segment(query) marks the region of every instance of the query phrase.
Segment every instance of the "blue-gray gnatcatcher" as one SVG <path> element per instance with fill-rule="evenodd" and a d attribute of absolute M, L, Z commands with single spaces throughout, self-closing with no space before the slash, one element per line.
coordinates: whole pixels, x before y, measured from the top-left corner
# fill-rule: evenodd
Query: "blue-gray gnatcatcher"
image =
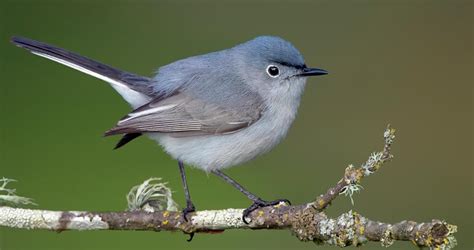
<path fill-rule="evenodd" d="M 122 71 L 60 48 L 26 38 L 13 37 L 12 42 L 18 46 L 24 48 L 37 55 L 60 63 L 108 82 L 134 109 L 119 121 L 116 126 L 106 132 L 105 135 L 124 135 L 115 147 L 121 147 L 144 133 L 155 140 L 173 157 L 177 159 L 185 192 L 187 206 L 183 211 L 184 219 L 188 213 L 195 211 L 187 186 L 184 168 L 185 163 L 215 174 L 234 186 L 252 200 L 253 204 L 243 212 L 244 223 L 247 215 L 257 208 L 289 201 L 285 199 L 267 202 L 248 191 L 228 176 L 224 174 L 221 170 L 250 160 L 270 150 L 284 138 L 296 115 L 307 76 L 328 74 L 325 70 L 307 67 L 301 54 L 292 44 L 278 37 L 261 36 L 229 49 L 179 60 L 160 68 L 155 77 L 149 78 Z"/>

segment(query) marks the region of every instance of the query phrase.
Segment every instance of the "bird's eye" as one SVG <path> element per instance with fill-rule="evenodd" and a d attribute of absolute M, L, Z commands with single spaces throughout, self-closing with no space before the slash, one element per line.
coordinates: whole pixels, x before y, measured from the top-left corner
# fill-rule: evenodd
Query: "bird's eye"
<path fill-rule="evenodd" d="M 278 77 L 280 73 L 278 67 L 274 65 L 269 65 L 267 68 L 267 73 L 270 77 L 274 78 Z"/>

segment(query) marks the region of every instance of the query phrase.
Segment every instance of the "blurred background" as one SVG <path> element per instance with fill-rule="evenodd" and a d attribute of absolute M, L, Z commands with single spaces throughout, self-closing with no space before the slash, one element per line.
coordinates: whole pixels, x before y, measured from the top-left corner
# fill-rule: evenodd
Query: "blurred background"
<path fill-rule="evenodd" d="M 0 5 L 0 61 L 1 67 L 0 96 L 0 175 L 20 180 L 12 185 L 22 195 L 34 198 L 41 209 L 118 211 L 126 209 L 125 195 L 131 187 L 152 176 L 162 177 L 174 191 L 174 199 L 184 206 L 184 200 L 177 164 L 151 140 L 142 137 L 120 150 L 112 150 L 119 137 L 102 137 L 103 133 L 131 109 L 107 83 L 31 54 L 10 44 L 9 37 L 21 35 L 60 46 L 125 70 L 149 76 L 160 66 L 181 58 L 227 48 L 260 35 L 268 34 L 280 36 L 292 42 L 304 55 L 308 65 L 328 70 L 330 75 L 310 79 L 296 120 L 285 140 L 269 154 L 226 172 L 247 188 L 265 199 L 287 198 L 296 204 L 309 201 L 338 181 L 349 163 L 358 165 L 366 160 L 370 153 L 381 148 L 383 131 L 389 122 L 397 131 L 397 139 L 393 149 L 394 159 L 375 175 L 363 181 L 364 191 L 354 196 L 355 206 L 342 196 L 327 210 L 332 217 L 352 209 L 372 219 L 393 223 L 403 220 L 428 221 L 433 218 L 444 219 L 459 226 L 457 236 L 460 249 L 473 249 L 473 219 L 473 1 L 465 1 L 144 1 L 49 1 L 1 0 Z M 187 236 L 180 233 L 160 232 L 56 232 L 16 230 L 1 228 L 0 233 L 0 249 L 242 249 L 336 249 L 300 242 L 287 231 L 252 231 L 236 230 L 214 235 L 198 234 L 191 244 L 186 242 Z M 192 197 L 198 210 L 249 206 L 249 201 L 231 186 L 198 170 L 188 169 L 188 177 Z M 396 242 L 392 249 L 414 249 L 411 243 Z M 380 249 L 380 244 L 371 242 L 361 249 Z"/>

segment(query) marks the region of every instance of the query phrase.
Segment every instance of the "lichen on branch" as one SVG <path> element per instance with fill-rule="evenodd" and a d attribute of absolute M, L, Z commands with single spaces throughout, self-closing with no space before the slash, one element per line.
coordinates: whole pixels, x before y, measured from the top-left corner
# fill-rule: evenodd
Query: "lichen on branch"
<path fill-rule="evenodd" d="M 0 180 L 0 206 L 11 206 L 32 205 L 36 205 L 31 198 L 24 197 L 16 195 L 16 189 L 7 188 L 7 185 L 12 182 L 15 182 L 16 180 L 3 177 Z"/>
<path fill-rule="evenodd" d="M 165 183 L 161 182 L 161 178 L 152 177 L 146 180 L 139 185 L 132 187 L 127 196 L 128 210 L 133 211 L 142 210 L 149 211 L 162 210 L 177 211 L 178 207 L 177 203 L 173 200 L 172 196 L 172 192 L 170 188 Z"/>

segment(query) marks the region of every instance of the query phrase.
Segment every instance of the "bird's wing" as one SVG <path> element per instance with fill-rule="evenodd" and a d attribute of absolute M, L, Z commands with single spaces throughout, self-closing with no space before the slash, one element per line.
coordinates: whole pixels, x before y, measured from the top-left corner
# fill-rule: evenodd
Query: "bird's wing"
<path fill-rule="evenodd" d="M 163 99 L 156 99 L 130 113 L 119 121 L 116 126 L 105 133 L 107 135 L 130 133 L 157 132 L 162 133 L 170 133 L 177 137 L 186 136 L 192 136 L 210 134 L 222 134 L 231 133 L 249 126 L 257 121 L 260 117 L 263 110 L 263 102 L 251 108 L 245 108 L 239 107 L 231 108 L 202 100 L 183 93 L 178 93 L 170 97 Z"/>

